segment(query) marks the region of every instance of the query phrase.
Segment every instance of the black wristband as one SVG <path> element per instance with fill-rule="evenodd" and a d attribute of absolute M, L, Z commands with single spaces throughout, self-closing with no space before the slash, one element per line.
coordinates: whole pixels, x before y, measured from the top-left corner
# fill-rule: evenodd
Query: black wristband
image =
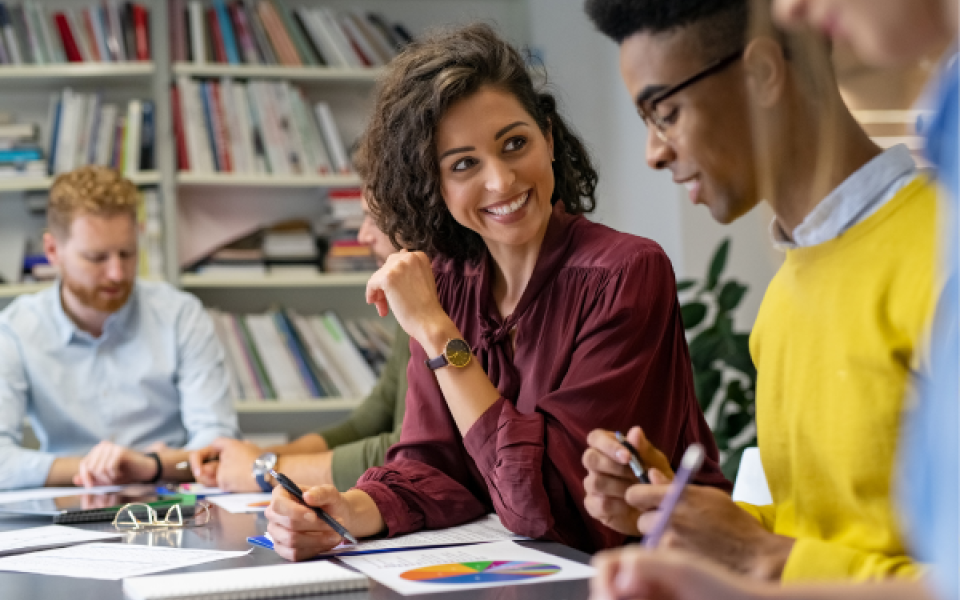
<path fill-rule="evenodd" d="M 148 452 L 144 454 L 151 458 L 155 461 L 156 465 L 156 473 L 154 477 L 145 483 L 149 484 L 153 484 L 157 482 L 161 479 L 163 473 L 163 469 L 162 462 L 160 458 L 156 452 Z"/>

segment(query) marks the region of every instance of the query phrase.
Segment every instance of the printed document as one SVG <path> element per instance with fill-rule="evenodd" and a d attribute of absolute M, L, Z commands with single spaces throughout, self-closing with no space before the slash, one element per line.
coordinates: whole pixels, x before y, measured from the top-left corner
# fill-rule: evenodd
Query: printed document
<path fill-rule="evenodd" d="M 521 546 L 510 541 L 449 548 L 438 548 L 356 556 L 341 556 L 339 560 L 401 594 L 408 595 L 541 583 L 590 578 L 595 570 L 591 567 L 553 555 Z"/>
<path fill-rule="evenodd" d="M 132 544 L 114 544 L 93 543 L 0 558 L 0 571 L 7 571 L 80 578 L 115 580 L 196 565 L 246 555 L 250 551 L 218 551 L 147 546 Z"/>
<path fill-rule="evenodd" d="M 89 488 L 77 487 L 62 487 L 36 488 L 16 490 L 0 492 L 0 503 L 7 503 L 41 499 L 47 499 L 81 495 L 100 495 L 110 493 L 114 493 L 123 490 L 125 486 L 102 486 Z"/>
<path fill-rule="evenodd" d="M 500 541 L 530 539 L 512 533 L 503 526 L 498 515 L 490 514 L 485 517 L 466 524 L 445 529 L 421 531 L 392 538 L 368 540 L 355 545 L 344 543 L 324 555 L 341 555 L 362 554 L 400 549 L 404 549 L 462 545 Z"/>
<path fill-rule="evenodd" d="M 58 525 L 50 525 L 10 531 L 0 532 L 0 556 L 15 554 L 31 551 L 68 546 L 82 543 L 123 537 L 121 533 L 93 531 Z"/>

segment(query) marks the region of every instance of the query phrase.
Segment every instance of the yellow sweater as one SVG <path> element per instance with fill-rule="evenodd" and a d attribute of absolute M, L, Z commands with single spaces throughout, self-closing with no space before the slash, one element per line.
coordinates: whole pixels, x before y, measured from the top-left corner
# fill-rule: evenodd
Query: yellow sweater
<path fill-rule="evenodd" d="M 876 213 L 833 240 L 815 246 L 791 250 L 767 290 L 749 344 L 758 371 L 756 411 L 760 452 L 774 504 L 762 507 L 743 506 L 773 532 L 798 539 L 783 572 L 783 581 L 917 577 L 922 569 L 908 557 L 891 498 L 891 482 L 904 402 L 933 308 L 936 190 L 920 177 L 908 185 Z"/>

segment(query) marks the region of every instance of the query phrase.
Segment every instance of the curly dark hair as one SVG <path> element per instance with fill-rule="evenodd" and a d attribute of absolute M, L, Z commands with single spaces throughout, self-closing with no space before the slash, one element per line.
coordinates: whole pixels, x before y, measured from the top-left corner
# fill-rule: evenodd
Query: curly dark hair
<path fill-rule="evenodd" d="M 432 257 L 439 254 L 461 261 L 478 259 L 486 250 L 481 236 L 454 221 L 441 194 L 440 172 L 436 148 L 436 131 L 439 123 L 452 104 L 477 92 L 481 87 L 492 86 L 512 94 L 543 131 L 552 135 L 556 160 L 552 163 L 555 183 L 551 204 L 562 201 L 569 214 L 581 214 L 594 211 L 597 176 L 585 146 L 559 115 L 555 98 L 550 94 L 536 89 L 520 53 L 484 24 L 473 24 L 459 29 L 438 31 L 409 45 L 390 64 L 386 74 L 379 83 L 372 118 L 360 141 L 355 158 L 357 168 L 367 187 L 366 193 L 371 212 L 378 225 L 396 246 L 425 252 Z"/>

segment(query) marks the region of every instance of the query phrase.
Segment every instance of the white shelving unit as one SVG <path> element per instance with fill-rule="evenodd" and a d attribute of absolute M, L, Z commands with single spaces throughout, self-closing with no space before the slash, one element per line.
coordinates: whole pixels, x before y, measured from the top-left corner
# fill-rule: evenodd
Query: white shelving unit
<path fill-rule="evenodd" d="M 24 115 L 36 122 L 45 122 L 50 93 L 68 86 L 83 92 L 98 90 L 119 98 L 150 98 L 155 102 L 157 170 L 131 178 L 140 186 L 157 186 L 163 205 L 166 280 L 198 296 L 205 305 L 241 313 L 258 312 L 280 304 L 308 315 L 333 308 L 345 318 L 376 315 L 374 309 L 366 304 L 363 292 L 370 273 L 295 276 L 227 277 L 179 273 L 180 234 L 187 235 L 180 223 L 188 207 L 210 202 L 221 211 L 249 210 L 254 207 L 263 224 L 290 217 L 290 212 L 318 204 L 324 190 L 358 186 L 361 182 L 356 175 L 288 176 L 177 172 L 169 88 L 179 75 L 193 78 L 284 79 L 298 85 L 312 99 L 329 101 L 347 144 L 356 139 L 365 125 L 373 88 L 382 69 L 357 69 L 177 63 L 170 64 L 168 3 L 162 0 L 139 0 L 150 8 L 152 62 L 96 63 L 13 67 L 0 65 L 0 110 Z M 496 22 L 509 40 L 524 42 L 528 37 L 527 0 L 287 0 L 290 5 L 322 5 L 337 9 L 370 9 L 403 23 L 416 35 L 439 24 L 484 20 Z M 244 400 L 236 403 L 244 431 L 286 431 L 293 436 L 341 418 L 360 403 L 360 399 L 329 398 L 291 402 Z M 16 204 L 25 193 L 47 190 L 53 178 L 0 179 L 0 222 L 5 203 Z M 19 294 L 37 292 L 50 284 L 0 285 L 0 309 Z M 51 6 L 78 8 L 95 4 L 96 0 L 36 0 Z"/>
<path fill-rule="evenodd" d="M 339 188 L 360 186 L 361 179 L 355 175 L 340 175 L 318 176 L 303 175 L 297 176 L 281 176 L 265 174 L 201 173 L 180 171 L 176 176 L 176 181 L 179 187 L 257 187 L 280 188 Z"/>
<path fill-rule="evenodd" d="M 173 67 L 173 75 L 185 75 L 193 77 L 222 77 L 272 79 L 282 79 L 298 82 L 312 81 L 327 82 L 350 82 L 369 83 L 374 81 L 382 73 L 382 69 L 374 68 L 355 69 L 322 67 L 257 66 L 243 65 L 176 63 Z"/>

